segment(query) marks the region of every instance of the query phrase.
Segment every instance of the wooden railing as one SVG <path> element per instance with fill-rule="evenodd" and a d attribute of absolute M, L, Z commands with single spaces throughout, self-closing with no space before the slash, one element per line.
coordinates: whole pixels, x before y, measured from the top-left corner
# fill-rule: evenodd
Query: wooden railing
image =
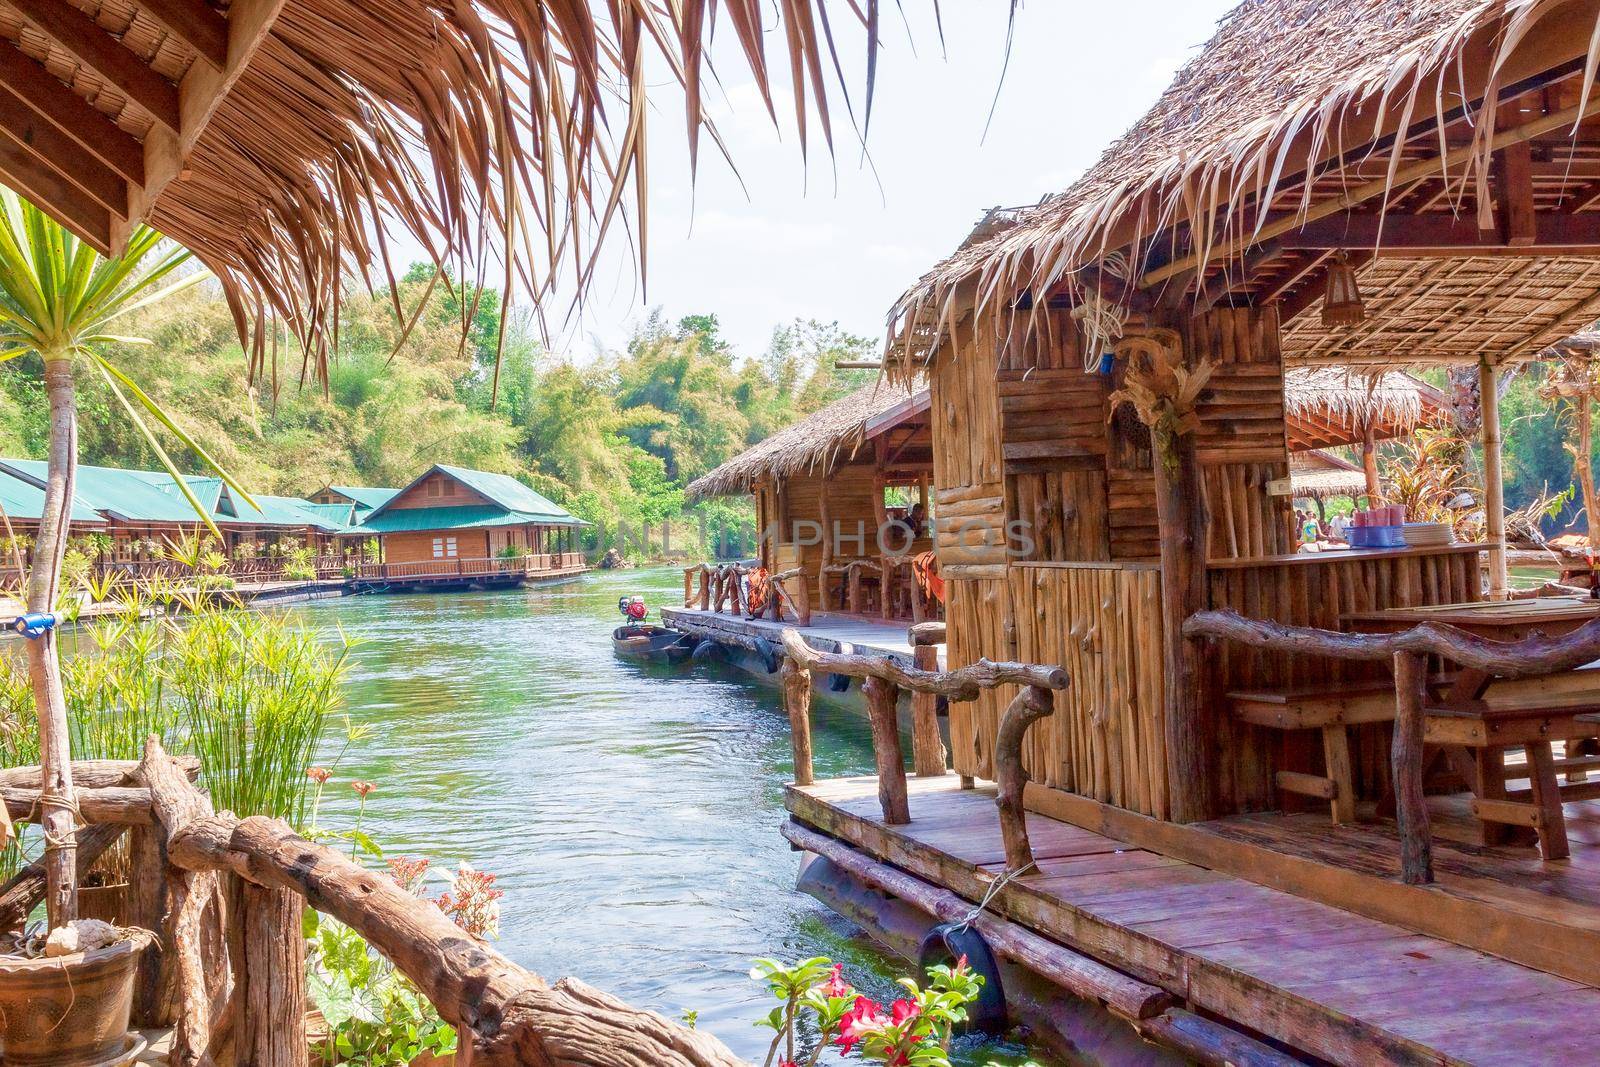
<path fill-rule="evenodd" d="M 1430 821 L 1424 793 L 1424 734 L 1426 703 L 1427 656 L 1439 656 L 1476 676 L 1470 681 L 1481 689 L 1489 677 L 1510 679 L 1557 674 L 1600 660 L 1600 619 L 1558 637 L 1533 636 L 1517 641 L 1498 641 L 1446 624 L 1426 623 L 1392 634 L 1349 633 L 1245 618 L 1234 611 L 1204 611 L 1191 616 L 1182 626 L 1185 637 L 1229 640 L 1254 649 L 1343 660 L 1389 663 L 1393 668 L 1396 696 L 1396 715 L 1390 758 L 1400 842 L 1402 880 L 1409 884 L 1433 883 Z"/>
<path fill-rule="evenodd" d="M 803 571 L 798 567 L 766 576 L 767 596 L 759 611 L 751 610 L 751 581 L 757 580 L 756 568 L 748 568 L 739 563 L 712 564 L 699 563 L 684 568 L 684 607 L 743 616 L 750 619 L 766 616 L 781 622 L 785 616 L 803 626 L 811 624 L 809 584 Z"/>
<path fill-rule="evenodd" d="M 364 579 L 397 580 L 416 578 L 447 578 L 504 577 L 527 576 L 579 568 L 586 564 L 581 552 L 539 553 L 516 557 L 434 559 L 393 563 L 363 563 L 357 570 L 357 576 Z"/>
<path fill-rule="evenodd" d="M 80 875 L 123 833 L 131 834 L 135 899 L 128 922 L 160 933 L 161 952 L 145 951 L 137 981 L 134 1024 L 174 1029 L 173 1064 L 229 1062 L 265 1067 L 302 1067 L 307 1062 L 305 946 L 300 917 L 308 905 L 347 924 L 399 969 L 459 1033 L 458 1061 L 480 1067 L 543 1064 L 649 1063 L 677 1067 L 731 1067 L 742 1062 L 708 1033 L 684 1028 L 655 1013 L 641 1011 L 571 978 L 551 984 L 466 933 L 431 902 L 413 895 L 387 874 L 363 868 L 344 855 L 298 836 L 282 820 L 218 813 L 193 782 L 199 764 L 171 758 L 152 736 L 141 761 L 75 762 L 76 804 L 85 826 L 75 834 Z M 0 929 L 14 925 L 38 904 L 44 893 L 43 869 L 27 868 L 0 888 Z M 37 767 L 0 770 L 0 789 L 7 811 L 18 821 L 37 818 L 41 776 Z"/>
<path fill-rule="evenodd" d="M 796 629 L 784 630 L 783 689 L 791 727 L 796 785 L 810 785 L 814 780 L 809 714 L 812 672 L 862 678 L 868 709 L 884 824 L 901 825 L 911 822 L 904 759 L 900 743 L 897 709 L 900 690 L 958 702 L 975 700 L 983 691 L 1010 684 L 1023 687 L 1002 715 L 996 749 L 997 804 L 1007 867 L 1019 871 L 1034 863 L 1023 811 L 1023 793 L 1028 778 L 1020 752 L 1028 727 L 1054 710 L 1053 691 L 1066 690 L 1070 679 L 1061 667 L 980 660 L 975 664 L 944 672 L 905 667 L 890 657 L 825 653 L 810 647 Z M 936 771 L 930 746 L 937 741 L 936 721 L 931 739 L 925 730 L 913 730 L 914 762 L 928 774 L 945 774 L 943 752 L 938 753 Z"/>

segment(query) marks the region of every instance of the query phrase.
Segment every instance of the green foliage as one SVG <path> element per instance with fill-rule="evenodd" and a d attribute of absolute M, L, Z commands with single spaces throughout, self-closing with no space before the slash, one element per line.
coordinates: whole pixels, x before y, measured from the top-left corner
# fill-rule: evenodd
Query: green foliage
<path fill-rule="evenodd" d="M 338 921 L 307 908 L 303 922 L 308 951 L 307 965 L 308 993 L 328 1025 L 327 1061 L 337 1060 L 366 1067 L 402 1067 L 423 1054 L 444 1055 L 456 1050 L 456 1034 L 425 998 L 389 962 L 373 951 L 358 933 Z"/>

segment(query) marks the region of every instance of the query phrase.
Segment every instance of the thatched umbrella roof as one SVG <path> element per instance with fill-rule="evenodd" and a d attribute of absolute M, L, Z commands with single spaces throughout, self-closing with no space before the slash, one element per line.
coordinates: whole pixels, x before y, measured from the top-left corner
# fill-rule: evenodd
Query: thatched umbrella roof
<path fill-rule="evenodd" d="M 1364 472 L 1358 467 L 1340 458 L 1318 450 L 1291 454 L 1290 471 L 1293 498 L 1322 499 L 1339 496 L 1355 496 L 1366 492 Z"/>
<path fill-rule="evenodd" d="M 842 71 L 836 51 L 864 38 L 869 58 L 877 46 L 878 1 L 799 0 L 773 21 L 755 4 L 554 3 L 549 0 L 193 0 L 13 0 L 0 8 L 0 78 L 12 92 L 0 105 L 0 182 L 11 185 L 101 251 L 119 248 L 134 223 L 145 221 L 194 251 L 221 279 L 243 334 L 275 318 L 320 361 L 332 345 L 342 283 L 351 271 L 377 286 L 389 279 L 385 227 L 402 227 L 454 274 L 543 297 L 557 276 L 581 292 L 601 238 L 615 232 L 643 250 L 646 120 L 658 111 L 663 73 L 678 83 L 693 163 L 703 119 L 702 92 L 713 25 L 726 38 L 719 77 L 749 73 L 769 109 L 788 80 L 801 141 L 833 140 L 826 70 Z M 765 48 L 769 33 L 784 44 L 785 63 L 770 65 Z M 258 359 L 274 329 L 253 334 Z"/>
<path fill-rule="evenodd" d="M 838 462 L 849 462 L 866 441 L 927 409 L 929 396 L 926 387 L 913 388 L 879 379 L 770 436 L 688 485 L 685 495 L 689 501 L 751 491 L 759 481 L 827 470 Z"/>
<path fill-rule="evenodd" d="M 1211 41 L 1177 76 L 1158 102 L 1072 186 L 1032 207 L 987 216 L 982 230 L 910 288 L 891 311 L 891 366 L 920 363 L 970 308 L 1010 307 L 1022 293 L 1079 304 L 1092 297 L 1136 306 L 1162 300 L 1170 287 L 1281 307 L 1286 322 L 1282 346 L 1286 361 L 1387 364 L 1527 357 L 1600 315 L 1600 263 L 1590 176 L 1578 163 L 1600 139 L 1593 117 L 1600 103 L 1585 75 L 1600 49 L 1600 2 L 1559 4 L 1506 0 L 1245 0 L 1223 20 Z M 1561 226 L 1517 237 L 1517 255 L 1474 248 L 1498 243 L 1494 183 L 1502 150 L 1536 140 L 1553 165 L 1536 170 L 1534 211 L 1562 218 Z M 1324 329 L 1315 315 L 1294 316 L 1316 302 L 1329 256 L 1353 248 L 1369 313 L 1362 325 Z"/>
<path fill-rule="evenodd" d="M 1420 424 L 1438 422 L 1449 413 L 1444 394 L 1406 372 L 1396 371 L 1366 374 L 1340 367 L 1291 368 L 1284 377 L 1284 406 L 1292 451 L 1357 443 L 1363 439 L 1366 425 L 1372 424 L 1375 439 L 1384 440 L 1408 434 Z"/>

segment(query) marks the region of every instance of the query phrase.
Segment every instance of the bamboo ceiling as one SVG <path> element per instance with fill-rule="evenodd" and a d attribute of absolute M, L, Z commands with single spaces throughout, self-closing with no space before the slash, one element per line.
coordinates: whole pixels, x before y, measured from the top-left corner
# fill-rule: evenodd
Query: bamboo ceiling
<path fill-rule="evenodd" d="M 891 311 L 891 368 L 924 360 L 958 318 L 976 310 L 1115 304 L 1137 324 L 1192 306 L 1273 305 L 1279 309 L 1286 362 L 1293 364 L 1351 363 L 1368 366 L 1525 358 L 1600 316 L 1600 98 L 1592 79 L 1600 54 L 1600 0 L 1247 0 L 1226 17 L 1207 46 L 1179 72 L 1160 100 L 1071 187 L 1032 206 L 989 213 L 961 248 L 918 281 Z M 1367 321 L 1354 328 L 1325 328 L 1316 320 L 1330 264 L 1343 255 L 1358 269 Z"/>
<path fill-rule="evenodd" d="M 711 33 L 718 24 L 730 47 L 718 51 L 724 79 L 739 65 L 753 77 L 769 108 L 793 107 L 802 144 L 834 141 L 830 81 L 843 69 L 836 47 L 876 51 L 880 0 L 785 0 L 778 21 L 759 0 L 632 0 L 455 0 L 3 0 L 0 4 L 0 178 L 104 252 L 120 247 L 134 223 L 147 222 L 195 252 L 219 277 L 258 362 L 281 322 L 321 371 L 333 340 L 340 282 L 353 270 L 375 286 L 389 280 L 384 227 L 402 226 L 455 274 L 545 297 L 558 278 L 576 295 L 588 280 L 594 251 L 605 237 L 632 242 L 643 264 L 646 124 L 666 71 L 682 104 L 693 159 L 717 138 L 700 111 Z M 856 120 L 871 103 L 871 58 L 865 98 L 852 103 Z M 769 35 L 784 55 L 775 63 L 765 54 Z"/>

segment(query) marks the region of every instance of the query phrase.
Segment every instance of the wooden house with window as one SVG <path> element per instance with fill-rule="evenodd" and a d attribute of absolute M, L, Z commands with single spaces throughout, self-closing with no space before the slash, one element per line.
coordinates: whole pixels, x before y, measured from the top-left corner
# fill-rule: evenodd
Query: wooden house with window
<path fill-rule="evenodd" d="M 513 585 L 532 577 L 552 577 L 578 573 L 587 568 L 576 535 L 586 523 L 516 479 L 506 475 L 437 464 L 375 506 L 359 520 L 359 533 L 378 539 L 382 562 L 361 567 L 361 580 L 392 585 Z"/>
<path fill-rule="evenodd" d="M 990 213 L 973 235 L 896 303 L 886 361 L 894 379 L 929 383 L 935 544 L 946 589 L 947 663 L 987 672 L 983 659 L 1064 667 L 1070 685 L 973 689 L 949 701 L 950 775 L 916 778 L 906 810 L 894 804 L 903 769 L 883 732 L 877 776 L 792 787 L 790 832 L 844 873 L 901 900 L 926 883 L 1004 918 L 1014 961 L 1064 946 L 1076 962 L 1057 979 L 1110 1007 L 1133 988 L 1183 1006 L 1194 1026 L 1178 1046 L 1203 1062 L 1516 1063 L 1587 1059 L 1600 1036 L 1600 870 L 1593 770 L 1600 762 L 1600 604 L 1587 597 L 1506 600 L 1497 376 L 1600 317 L 1600 3 L 1250 1 L 1236 8 L 1150 111 L 1071 187 L 1030 207 Z M 1394 521 L 1385 547 L 1297 554 L 1293 537 L 1290 375 L 1298 368 L 1384 372 L 1415 364 L 1466 367 L 1477 376 L 1487 541 L 1462 545 Z M 1117 1009 L 1141 1034 L 1174 1036 L 1136 1006 Z M 848 913 L 871 917 L 857 886 L 833 896 Z M 1015 833 L 1034 841 L 1025 861 L 1012 860 Z M 1012 525 L 1051 531 L 1022 547 Z"/>

